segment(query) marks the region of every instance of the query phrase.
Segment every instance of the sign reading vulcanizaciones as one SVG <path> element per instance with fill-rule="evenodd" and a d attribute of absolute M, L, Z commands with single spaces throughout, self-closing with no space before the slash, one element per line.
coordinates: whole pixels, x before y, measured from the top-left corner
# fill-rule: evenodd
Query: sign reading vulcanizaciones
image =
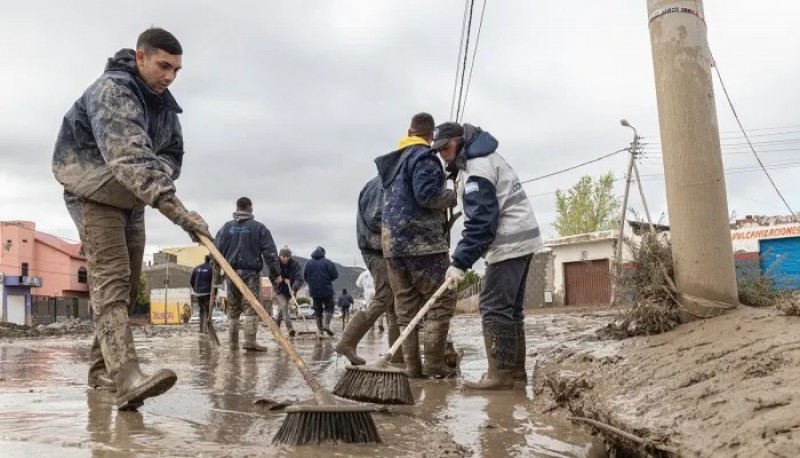
<path fill-rule="evenodd" d="M 766 227 L 754 228 L 745 228 L 737 230 L 731 232 L 731 236 L 732 240 L 745 240 L 783 237 L 800 236 L 800 225 L 793 225 L 789 226 Z"/>

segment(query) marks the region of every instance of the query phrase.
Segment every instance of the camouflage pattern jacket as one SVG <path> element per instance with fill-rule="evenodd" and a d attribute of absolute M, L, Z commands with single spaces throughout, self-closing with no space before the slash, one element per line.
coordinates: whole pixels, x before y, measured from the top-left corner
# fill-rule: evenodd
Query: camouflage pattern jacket
<path fill-rule="evenodd" d="M 384 257 L 389 258 L 418 256 L 449 252 L 449 242 L 446 237 L 447 229 L 447 209 L 456 205 L 455 191 L 447 189 L 445 172 L 441 162 L 424 140 L 418 137 L 407 137 L 400 141 L 400 149 L 380 157 L 375 160 L 384 190 L 384 205 L 382 215 L 382 241 Z"/>
<path fill-rule="evenodd" d="M 168 89 L 159 95 L 149 89 L 138 76 L 134 50 L 123 49 L 110 59 L 102 76 L 94 82 L 74 104 L 64 117 L 55 147 L 52 164 L 52 169 L 56 179 L 64 186 L 66 199 L 77 197 L 124 209 L 129 209 L 146 205 L 154 206 L 164 196 L 175 192 L 174 180 L 179 177 L 184 153 L 182 133 L 178 117 L 182 111 Z"/>

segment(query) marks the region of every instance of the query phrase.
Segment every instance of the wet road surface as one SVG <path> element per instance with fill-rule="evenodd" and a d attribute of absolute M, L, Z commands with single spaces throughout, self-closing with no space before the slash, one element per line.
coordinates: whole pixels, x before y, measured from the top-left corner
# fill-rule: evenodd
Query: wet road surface
<path fill-rule="evenodd" d="M 7 457 L 224 456 L 319 456 L 319 447 L 277 447 L 270 444 L 285 415 L 253 404 L 258 397 L 282 401 L 308 400 L 312 394 L 288 358 L 268 336 L 267 330 L 259 331 L 259 340 L 270 348 L 269 353 L 255 355 L 227 350 L 227 331 L 219 330 L 223 346 L 215 349 L 206 339 L 183 327 L 175 333 L 175 327 L 169 332 L 135 332 L 139 358 L 146 367 L 169 367 L 178 373 L 177 385 L 164 395 L 148 401 L 138 412 L 116 412 L 112 393 L 88 389 L 85 384 L 90 340 L 70 338 L 0 341 L 0 456 Z M 325 446 L 324 453 L 329 456 L 488 456 L 592 457 L 599 449 L 587 431 L 537 415 L 531 409 L 532 387 L 519 387 L 513 391 L 480 394 L 459 390 L 457 381 L 410 381 L 417 400 L 416 406 L 392 407 L 373 414 L 384 444 Z M 540 353 L 577 341 L 574 336 L 596 324 L 597 320 L 545 315 L 528 317 L 528 354 Z M 487 369 L 478 317 L 455 317 L 450 336 L 463 358 L 461 367 L 463 378 L 476 379 Z M 332 389 L 348 362 L 333 351 L 331 341 L 305 337 L 295 340 L 299 352 L 327 388 Z M 385 333 L 369 332 L 359 347 L 359 354 L 369 360 L 387 350 Z M 528 356 L 529 373 L 536 356 Z"/>

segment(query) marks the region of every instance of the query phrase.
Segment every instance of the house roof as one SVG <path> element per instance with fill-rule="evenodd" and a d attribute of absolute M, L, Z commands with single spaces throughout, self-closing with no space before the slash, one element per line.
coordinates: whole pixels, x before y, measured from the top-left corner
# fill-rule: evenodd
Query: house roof
<path fill-rule="evenodd" d="M 35 240 L 67 255 L 73 258 L 83 260 L 87 259 L 81 253 L 82 244 L 78 243 L 72 243 L 53 235 L 42 232 L 35 231 Z"/>

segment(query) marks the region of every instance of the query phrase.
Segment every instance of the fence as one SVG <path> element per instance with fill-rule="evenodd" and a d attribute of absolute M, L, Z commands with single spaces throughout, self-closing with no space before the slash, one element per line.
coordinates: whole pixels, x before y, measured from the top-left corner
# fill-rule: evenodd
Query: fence
<path fill-rule="evenodd" d="M 463 300 L 469 298 L 478 294 L 483 290 L 484 282 L 483 276 L 477 283 L 473 284 L 458 292 L 457 296 L 457 300 Z"/>
<path fill-rule="evenodd" d="M 35 326 L 41 324 L 47 324 L 77 318 L 83 320 L 91 320 L 91 311 L 89 308 L 89 300 L 86 298 L 72 298 L 39 296 L 32 296 L 32 324 Z"/>

